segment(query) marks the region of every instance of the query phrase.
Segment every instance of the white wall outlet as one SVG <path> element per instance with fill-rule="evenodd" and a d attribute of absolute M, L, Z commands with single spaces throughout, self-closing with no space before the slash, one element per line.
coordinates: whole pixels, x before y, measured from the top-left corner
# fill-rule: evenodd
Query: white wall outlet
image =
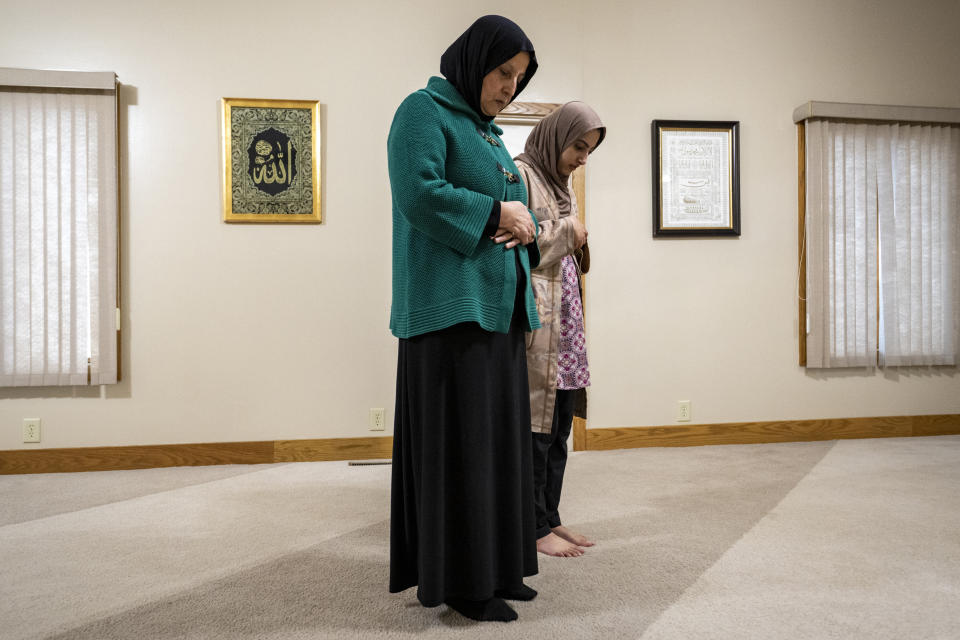
<path fill-rule="evenodd" d="M 41 418 L 23 418 L 22 433 L 23 437 L 22 439 L 24 443 L 35 443 L 41 441 Z"/>
<path fill-rule="evenodd" d="M 676 422 L 689 422 L 691 419 L 691 402 L 688 400 L 678 400 Z"/>
<path fill-rule="evenodd" d="M 385 415 L 384 408 L 369 408 L 369 427 L 371 431 L 385 431 Z"/>

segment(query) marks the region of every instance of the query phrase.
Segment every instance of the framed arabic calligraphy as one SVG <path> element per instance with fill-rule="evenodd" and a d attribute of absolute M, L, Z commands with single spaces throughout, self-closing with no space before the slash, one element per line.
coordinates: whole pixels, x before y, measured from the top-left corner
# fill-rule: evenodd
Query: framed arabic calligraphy
<path fill-rule="evenodd" d="M 740 236 L 739 133 L 739 122 L 654 120 L 652 124 L 653 170 L 653 236 Z"/>
<path fill-rule="evenodd" d="M 230 222 L 281 223 L 321 223 L 321 197 L 319 101 L 307 101 L 222 98 L 222 181 L 223 221 Z"/>

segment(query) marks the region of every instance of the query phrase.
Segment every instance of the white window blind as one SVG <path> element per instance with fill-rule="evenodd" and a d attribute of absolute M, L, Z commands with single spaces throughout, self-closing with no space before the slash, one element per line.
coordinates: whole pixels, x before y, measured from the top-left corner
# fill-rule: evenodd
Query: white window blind
<path fill-rule="evenodd" d="M 838 119 L 820 116 L 807 119 L 805 129 L 806 163 L 806 193 L 805 232 L 807 287 L 807 367 L 858 367 L 957 364 L 958 325 L 958 242 L 960 238 L 960 200 L 958 196 L 960 161 L 960 125 Z M 892 107 L 874 107 L 881 110 L 877 117 L 893 117 Z M 937 109 L 936 117 L 957 117 L 948 110 Z M 923 117 L 922 109 L 912 108 L 911 116 Z"/>
<path fill-rule="evenodd" d="M 876 364 L 877 331 L 877 246 L 876 139 L 867 132 L 867 125 L 813 121 L 806 125 L 807 171 L 807 206 L 806 229 L 807 263 L 807 309 L 810 319 L 807 341 L 807 367 L 840 367 L 871 366 Z M 820 162 L 809 162 L 816 157 Z"/>
<path fill-rule="evenodd" d="M 881 365 L 952 365 L 956 363 L 958 264 L 957 258 L 960 205 L 957 192 L 960 179 L 960 126 L 892 125 L 878 125 L 881 146 L 885 151 L 878 170 L 881 177 L 878 203 L 880 236 L 881 302 L 879 349 Z"/>
<path fill-rule="evenodd" d="M 109 384 L 117 381 L 117 133 L 115 79 L 114 75 L 0 69 L 0 332 L 0 386 L 31 386 Z"/>

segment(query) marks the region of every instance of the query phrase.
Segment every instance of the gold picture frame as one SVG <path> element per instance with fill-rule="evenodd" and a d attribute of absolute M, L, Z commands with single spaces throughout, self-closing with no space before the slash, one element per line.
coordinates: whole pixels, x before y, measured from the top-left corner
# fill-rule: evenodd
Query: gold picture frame
<path fill-rule="evenodd" d="M 221 98 L 222 122 L 222 213 L 224 222 L 255 223 L 322 223 L 321 204 L 321 133 L 318 100 L 290 100 Z"/>

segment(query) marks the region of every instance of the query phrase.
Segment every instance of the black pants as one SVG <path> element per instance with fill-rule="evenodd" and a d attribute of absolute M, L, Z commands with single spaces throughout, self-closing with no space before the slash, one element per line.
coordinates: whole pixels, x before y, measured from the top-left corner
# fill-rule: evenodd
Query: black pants
<path fill-rule="evenodd" d="M 550 433 L 532 433 L 533 466 L 534 474 L 534 498 L 536 518 L 536 537 L 539 539 L 549 534 L 552 527 L 560 526 L 561 522 L 558 511 L 567 456 L 567 442 L 571 429 L 575 405 L 576 391 L 557 389 L 555 405 Z"/>

